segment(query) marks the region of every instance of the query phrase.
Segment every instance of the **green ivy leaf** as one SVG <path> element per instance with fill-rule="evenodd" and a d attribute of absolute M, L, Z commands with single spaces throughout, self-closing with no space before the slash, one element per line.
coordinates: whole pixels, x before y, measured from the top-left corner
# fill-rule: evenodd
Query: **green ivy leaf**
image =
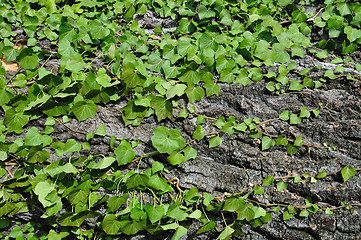
<path fill-rule="evenodd" d="M 16 59 L 18 63 L 21 68 L 30 69 L 35 69 L 37 66 L 39 62 L 38 55 L 33 53 L 33 52 L 32 48 L 23 48 L 20 53 L 18 57 Z"/>
<path fill-rule="evenodd" d="M 290 117 L 289 112 L 290 111 L 286 110 L 282 112 L 279 116 L 280 119 L 284 121 L 288 121 L 289 119 L 289 115 Z"/>
<path fill-rule="evenodd" d="M 182 209 L 178 206 L 176 206 L 172 205 L 171 207 L 170 205 L 168 212 L 167 211 L 167 216 L 176 220 L 181 221 L 185 220 L 188 216 L 188 215 L 185 211 L 181 210 Z"/>
<path fill-rule="evenodd" d="M 221 233 L 217 238 L 217 240 L 223 240 L 230 239 L 232 235 L 235 231 L 232 227 L 231 229 L 231 226 L 226 226 L 228 227 L 225 227 Z"/>
<path fill-rule="evenodd" d="M 116 148 L 114 152 L 116 156 L 116 159 L 119 165 L 124 165 L 131 162 L 134 158 L 135 157 L 135 153 L 132 148 L 132 147 L 128 141 L 126 140 L 122 140 L 118 147 Z"/>
<path fill-rule="evenodd" d="M 120 197 L 116 196 L 114 196 L 111 198 L 109 200 L 107 204 L 107 207 L 108 205 L 110 211 L 114 212 L 118 210 L 128 199 L 129 197 L 129 193 L 126 193 Z"/>
<path fill-rule="evenodd" d="M 72 109 L 72 110 L 78 121 L 83 121 L 89 118 L 93 118 L 95 115 L 98 108 L 96 104 L 94 104 L 94 102 L 90 100 L 86 100 L 88 101 L 80 101 L 75 103 Z"/>
<path fill-rule="evenodd" d="M 302 137 L 297 137 L 294 142 L 294 146 L 302 146 L 303 145 L 303 141 Z"/>
<path fill-rule="evenodd" d="M 236 76 L 235 83 L 238 84 L 242 84 L 244 86 L 248 85 L 250 82 L 249 74 L 247 70 L 248 69 L 242 68 L 239 72 L 237 78 Z"/>
<path fill-rule="evenodd" d="M 170 154 L 178 152 L 180 150 L 185 147 L 186 143 L 184 139 L 181 135 L 179 131 L 180 130 L 174 129 L 168 130 L 165 126 L 161 126 L 156 129 L 153 130 L 153 135 L 151 139 L 153 146 L 161 153 L 166 153 Z"/>
<path fill-rule="evenodd" d="M 256 186 L 254 189 L 254 194 L 257 195 L 262 195 L 264 192 L 264 188 L 260 186 Z"/>
<path fill-rule="evenodd" d="M 292 214 L 287 211 L 286 211 L 284 212 L 283 213 L 283 220 L 285 221 L 290 219 L 294 217 L 294 214 Z"/>
<path fill-rule="evenodd" d="M 290 85 L 288 90 L 293 91 L 301 91 L 303 87 L 303 85 L 298 82 L 300 81 L 296 80 L 291 80 Z"/>
<path fill-rule="evenodd" d="M 11 109 L 10 109 L 5 112 L 4 124 L 8 125 L 7 126 L 7 130 L 9 133 L 14 132 L 18 134 L 19 134 L 23 132 L 23 127 L 27 124 L 29 120 L 29 116 L 24 115 L 24 113 L 22 112 L 15 112 L 15 110 Z"/>
<path fill-rule="evenodd" d="M 204 138 L 205 135 L 203 127 L 201 125 L 197 125 L 197 126 L 194 132 L 193 133 L 192 138 L 198 140 L 198 141 Z"/>
<path fill-rule="evenodd" d="M 295 114 L 291 114 L 290 117 L 290 124 L 296 125 L 294 124 L 300 124 L 301 122 L 301 118 Z"/>
<path fill-rule="evenodd" d="M 90 33 L 92 37 L 92 38 L 97 39 L 102 39 L 109 35 L 110 34 L 110 30 L 106 27 L 104 27 L 101 21 L 97 19 L 96 19 L 92 21 L 91 21 L 88 26 Z"/>
<path fill-rule="evenodd" d="M 40 135 L 38 129 L 35 127 L 31 127 L 33 128 L 30 128 L 28 132 L 27 132 L 25 136 L 25 140 L 24 144 L 30 146 L 34 146 L 43 144 L 42 143 L 42 135 Z"/>
<path fill-rule="evenodd" d="M 176 231 L 172 237 L 172 239 L 170 240 L 177 240 L 179 239 L 187 233 L 188 229 L 182 226 L 179 226 Z"/>
<path fill-rule="evenodd" d="M 213 221 L 211 220 L 208 222 L 200 228 L 198 229 L 197 234 L 201 234 L 202 233 L 211 231 L 216 227 L 216 223 Z"/>
<path fill-rule="evenodd" d="M 102 124 L 100 125 L 99 125 L 95 133 L 97 135 L 101 136 L 105 136 L 106 134 L 105 126 Z"/>
<path fill-rule="evenodd" d="M 102 228 L 107 234 L 111 235 L 115 235 L 120 233 L 120 229 L 122 225 L 120 221 L 118 221 L 116 216 L 113 214 L 109 214 L 105 216 L 102 223 Z"/>
<path fill-rule="evenodd" d="M 353 168 L 346 166 L 341 170 L 342 177 L 344 182 L 345 182 L 350 178 L 354 176 L 355 176 L 356 172 L 357 171 Z"/>
<path fill-rule="evenodd" d="M 194 148 L 190 147 L 187 147 L 183 149 L 184 155 L 184 161 L 187 161 L 191 159 L 195 159 L 197 156 L 197 152 Z"/>
<path fill-rule="evenodd" d="M 327 174 L 326 170 L 323 170 L 319 173 L 318 174 L 316 177 L 317 178 L 323 178 L 327 176 Z"/>
<path fill-rule="evenodd" d="M 135 187 L 142 186 L 147 186 L 148 180 L 149 182 L 149 177 L 147 175 L 143 174 L 136 173 L 127 179 L 126 184 L 127 188 L 130 189 L 137 188 Z"/>
<path fill-rule="evenodd" d="M 281 135 L 280 134 L 277 138 L 276 143 L 274 144 L 278 145 L 287 146 L 288 142 L 288 140 L 285 136 Z"/>
<path fill-rule="evenodd" d="M 94 166 L 88 168 L 97 169 L 103 169 L 107 168 L 111 165 L 113 165 L 111 164 L 117 160 L 113 157 L 106 157 L 104 158 L 103 158 L 97 162 Z"/>
<path fill-rule="evenodd" d="M 262 185 L 263 186 L 269 186 L 273 184 L 274 180 L 274 178 L 270 175 L 268 176 L 263 180 Z"/>
<path fill-rule="evenodd" d="M 173 108 L 171 102 L 164 98 L 159 96 L 156 96 L 152 98 L 150 104 L 151 106 L 155 111 L 158 121 L 160 121 L 166 118 L 171 118 L 173 112 Z"/>
<path fill-rule="evenodd" d="M 149 219 L 153 224 L 157 222 L 162 219 L 162 218 L 165 214 L 164 206 L 158 205 L 160 206 L 153 207 L 151 204 L 147 203 L 145 207 L 145 210 Z"/>
<path fill-rule="evenodd" d="M 223 210 L 231 212 L 235 212 L 242 208 L 245 204 L 245 202 L 242 198 L 232 197 L 226 199 L 223 208 Z"/>
<path fill-rule="evenodd" d="M 177 95 L 177 96 L 181 97 L 185 92 L 185 90 L 187 87 L 186 85 L 182 84 L 177 84 L 175 85 L 174 85 L 168 88 L 166 94 L 167 99 L 173 98 L 173 97 Z"/>
<path fill-rule="evenodd" d="M 210 33 L 206 32 L 207 33 L 203 33 L 199 39 L 199 46 L 201 51 L 202 51 L 207 48 L 209 48 L 215 51 L 217 50 L 217 48 L 218 44 L 216 42 L 214 38 Z"/>
<path fill-rule="evenodd" d="M 209 141 L 209 148 L 217 147 L 218 146 L 222 144 L 222 139 L 218 136 L 214 136 L 210 138 Z"/>
<path fill-rule="evenodd" d="M 287 184 L 285 182 L 281 181 L 276 184 L 278 192 L 279 191 L 286 190 L 287 188 Z"/>
<path fill-rule="evenodd" d="M 262 151 L 265 150 L 266 150 L 275 145 L 275 141 L 267 136 L 263 136 L 262 141 Z"/>
<path fill-rule="evenodd" d="M 301 211 L 299 215 L 301 217 L 308 217 L 309 216 L 309 212 L 308 211 L 304 209 L 304 210 Z M 291 219 L 293 217 L 292 215 Z"/>
<path fill-rule="evenodd" d="M 167 157 L 168 162 L 172 164 L 173 165 L 178 165 L 185 161 L 184 155 L 180 153 L 174 153 L 172 154 Z"/>
<path fill-rule="evenodd" d="M 328 206 L 325 211 L 325 214 L 329 215 L 333 214 L 333 213 Z"/>
<path fill-rule="evenodd" d="M 293 144 L 288 144 L 287 147 L 287 153 L 293 155 L 291 154 L 296 154 L 297 152 L 297 148 L 292 145 Z"/>

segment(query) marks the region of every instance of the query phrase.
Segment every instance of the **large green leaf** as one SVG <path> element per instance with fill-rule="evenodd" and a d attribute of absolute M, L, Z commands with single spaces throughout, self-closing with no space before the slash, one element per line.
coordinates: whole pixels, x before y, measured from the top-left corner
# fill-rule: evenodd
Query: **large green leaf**
<path fill-rule="evenodd" d="M 189 85 L 185 91 L 186 94 L 190 103 L 197 101 L 199 101 L 203 98 L 205 94 L 203 88 L 199 86 Z"/>
<path fill-rule="evenodd" d="M 127 179 L 126 185 L 128 189 L 137 188 L 135 187 L 142 186 L 147 186 L 148 180 L 149 182 L 149 177 L 147 175 L 143 174 L 138 174 L 138 173 L 133 175 Z"/>
<path fill-rule="evenodd" d="M 32 48 L 23 48 L 16 60 L 21 68 L 30 69 L 35 69 L 37 66 L 39 62 L 38 55 L 33 53 L 33 52 Z"/>
<path fill-rule="evenodd" d="M 155 110 L 155 113 L 157 117 L 158 121 L 160 121 L 166 118 L 171 118 L 173 112 L 173 108 L 171 102 L 168 100 L 160 96 L 156 96 L 152 98 L 150 103 L 151 107 Z"/>
<path fill-rule="evenodd" d="M 162 126 L 159 127 L 153 130 L 153 135 L 151 139 L 153 146 L 161 153 L 166 153 L 170 154 L 178 152 L 180 150 L 185 147 L 186 143 L 179 130 L 175 129 L 168 130 L 166 127 Z"/>
<path fill-rule="evenodd" d="M 20 112 L 18 113 L 14 111 L 16 110 L 10 109 L 5 112 L 5 115 L 4 122 L 7 126 L 7 131 L 10 132 L 14 132 L 18 134 L 22 133 L 23 131 L 23 127 L 27 124 L 29 120 L 29 116 L 24 115 L 24 113 Z"/>
<path fill-rule="evenodd" d="M 89 25 L 89 28 L 91 36 L 95 39 L 102 39 L 109 35 L 110 34 L 110 30 L 106 27 L 103 26 L 102 22 L 96 19 L 92 21 L 91 21 Z"/>
<path fill-rule="evenodd" d="M 217 48 L 218 44 L 216 43 L 215 39 L 210 33 L 206 32 L 207 33 L 203 33 L 201 37 L 199 38 L 199 42 L 200 50 L 202 51 L 207 48 L 209 48 L 215 51 L 217 50 Z"/>
<path fill-rule="evenodd" d="M 88 101 L 80 101 L 75 103 L 72 109 L 72 110 L 78 121 L 83 121 L 89 118 L 93 118 L 95 115 L 98 108 L 96 104 L 94 104 L 94 102 L 90 100 L 86 100 Z"/>
<path fill-rule="evenodd" d="M 102 223 L 102 228 L 107 234 L 111 235 L 115 235 L 120 233 L 120 229 L 122 225 L 120 221 L 118 221 L 116 216 L 113 214 L 109 214 L 105 216 Z"/>
<path fill-rule="evenodd" d="M 164 215 L 165 214 L 164 207 L 160 205 L 155 207 L 154 207 L 148 203 L 147 203 L 145 207 L 145 211 L 147 212 L 147 215 L 149 219 L 152 223 L 154 223 L 160 220 Z"/>
<path fill-rule="evenodd" d="M 114 152 L 116 156 L 116 159 L 119 165 L 124 165 L 131 162 L 134 158 L 135 157 L 135 153 L 132 148 L 129 142 L 125 140 L 122 140 L 118 147 L 116 148 Z"/>
<path fill-rule="evenodd" d="M 355 176 L 356 172 L 357 171 L 353 168 L 346 166 L 342 169 L 342 171 L 341 172 L 343 180 L 344 180 L 344 182 L 348 180 L 350 178 L 354 176 Z"/>

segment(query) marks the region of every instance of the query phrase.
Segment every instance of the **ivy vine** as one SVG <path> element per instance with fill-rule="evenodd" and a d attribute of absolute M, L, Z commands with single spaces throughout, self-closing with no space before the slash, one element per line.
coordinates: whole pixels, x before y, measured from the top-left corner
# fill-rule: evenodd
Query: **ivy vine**
<path fill-rule="evenodd" d="M 217 147 L 223 143 L 222 134 L 246 134 L 257 141 L 264 152 L 276 145 L 282 146 L 288 154 L 296 154 L 299 148 L 323 148 L 335 151 L 344 151 L 336 146 L 305 144 L 301 136 L 293 138 L 283 135 L 273 135 L 267 132 L 265 126 L 269 121 L 284 121 L 292 125 L 302 124 L 305 119 L 317 118 L 325 106 L 314 109 L 300 108 L 296 111 L 285 110 L 279 113 L 279 117 L 261 122 L 258 118 L 237 119 L 233 116 L 214 118 L 198 114 L 196 108 L 190 104 L 220 93 L 220 83 L 249 85 L 251 81 L 265 81 L 264 87 L 269 94 L 287 94 L 300 93 L 305 89 L 321 88 L 324 84 L 337 78 L 345 78 L 350 81 L 360 81 L 361 65 L 353 63 L 349 58 L 335 58 L 332 53 L 336 51 L 346 55 L 358 49 L 361 42 L 361 4 L 357 1 L 326 0 L 322 4 L 312 0 L 301 0 L 297 4 L 290 0 L 187 0 L 175 1 L 141 0 L 67 1 L 59 0 L 41 1 L 35 0 L 25 1 L 1 0 L 0 16 L 0 102 L 1 106 L 0 129 L 0 230 L 12 229 L 9 234 L 0 233 L 4 239 L 104 239 L 114 239 L 123 234 L 130 235 L 143 231 L 153 234 L 171 230 L 175 240 L 186 234 L 189 220 L 203 223 L 197 233 L 212 231 L 219 232 L 217 239 L 227 239 L 241 234 L 241 226 L 249 224 L 254 228 L 272 220 L 272 212 L 283 211 L 283 220 L 319 212 L 330 214 L 339 209 L 360 206 L 360 204 L 343 202 L 337 207 L 322 207 L 308 198 L 302 206 L 258 202 L 253 196 L 264 194 L 265 190 L 285 191 L 288 183 L 311 184 L 324 177 L 341 173 L 344 182 L 355 175 L 361 169 L 346 166 L 338 172 L 281 176 L 270 176 L 238 193 L 216 196 L 195 189 L 181 189 L 178 178 L 166 179 L 168 165 L 178 165 L 196 158 L 198 152 L 191 146 L 200 141 L 207 141 L 209 148 Z M 80 122 L 95 117 L 99 105 L 106 105 L 127 98 L 126 106 L 115 110 L 120 112 L 125 125 L 138 126 L 145 119 L 154 115 L 159 123 L 175 116 L 180 119 L 197 116 L 196 126 L 191 140 L 187 142 L 179 130 L 160 126 L 154 129 L 151 142 L 155 150 L 138 157 L 133 149 L 139 144 L 145 144 L 140 140 L 133 141 L 108 134 L 104 125 L 100 125 L 95 132 L 83 132 L 66 125 L 74 117 Z M 302 59 L 306 55 L 338 65 L 333 69 L 325 69 L 322 77 L 316 78 L 311 75 L 311 69 L 297 67 L 293 59 Z M 91 140 L 108 136 L 113 155 L 91 155 Z M 83 143 L 72 137 L 65 142 L 53 140 L 53 135 L 60 124 L 70 132 L 85 136 Z M 30 221 L 21 227 L 12 216 L 35 210 L 41 212 L 42 223 Z M 151 168 L 145 170 L 135 169 L 125 172 L 126 166 L 156 155 L 162 156 L 164 162 L 154 161 Z M 151 13 L 163 20 L 154 26 L 141 25 L 137 16 Z M 330 37 L 311 44 L 310 37 L 314 29 L 322 29 Z M 232 215 L 233 222 L 217 226 L 214 215 Z M 95 219 L 96 223 L 92 229 L 83 229 L 82 224 L 88 219 Z M 203 125 L 208 120 L 219 130 L 208 133 Z M 36 127 L 31 124 L 40 117 L 46 119 L 45 125 Z M 48 62 L 59 62 L 59 68 L 51 68 Z M 164 25 L 166 20 L 177 24 L 174 28 Z M 309 6 L 315 6 L 316 11 L 305 11 Z M 50 162 L 52 153 L 60 158 Z M 261 71 L 272 65 L 274 70 Z M 15 63 L 15 70 L 9 70 L 10 65 Z"/>

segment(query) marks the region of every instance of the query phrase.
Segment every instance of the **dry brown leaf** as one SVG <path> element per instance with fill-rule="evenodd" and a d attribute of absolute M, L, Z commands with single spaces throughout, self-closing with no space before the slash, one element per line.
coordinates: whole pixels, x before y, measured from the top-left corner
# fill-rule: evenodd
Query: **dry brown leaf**
<path fill-rule="evenodd" d="M 19 65 L 15 62 L 7 62 L 5 59 L 5 57 L 1 58 L 0 60 L 2 64 L 2 66 L 4 66 L 6 72 L 11 71 L 18 71 L 20 69 Z"/>

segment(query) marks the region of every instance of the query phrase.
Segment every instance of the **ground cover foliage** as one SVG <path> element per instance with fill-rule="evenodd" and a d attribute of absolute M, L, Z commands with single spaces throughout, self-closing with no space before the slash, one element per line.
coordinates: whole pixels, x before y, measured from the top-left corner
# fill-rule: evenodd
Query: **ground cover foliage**
<path fill-rule="evenodd" d="M 359 82 L 361 67 L 346 56 L 359 49 L 361 41 L 361 4 L 357 1 L 326 0 L 321 3 L 316 1 L 264 0 L 134 1 L 128 0 L 80 1 L 15 1 L 1 0 L 0 54 L 3 59 L 0 69 L 0 103 L 2 108 L 0 124 L 0 173 L 1 179 L 0 228 L 5 239 L 116 239 L 146 231 L 151 234 L 160 234 L 168 230 L 176 240 L 186 234 L 190 222 L 197 221 L 203 223 L 196 233 L 215 232 L 218 240 L 242 235 L 242 226 L 249 225 L 255 228 L 272 220 L 272 213 L 281 211 L 285 221 L 296 216 L 305 217 L 313 213 L 331 214 L 335 211 L 359 207 L 360 203 L 342 202 L 336 207 L 321 206 L 309 199 L 301 206 L 257 202 L 253 196 L 264 194 L 265 190 L 285 191 L 290 183 L 313 183 L 330 175 L 340 175 L 343 182 L 356 175 L 360 168 L 345 166 L 335 172 L 320 171 L 316 176 L 308 173 L 280 176 L 268 176 L 262 181 L 239 192 L 218 196 L 194 188 L 181 190 L 178 178 L 166 179 L 168 168 L 197 158 L 196 144 L 205 143 L 211 148 L 221 146 L 224 135 L 247 135 L 258 143 L 263 152 L 278 146 L 291 155 L 302 149 L 324 148 L 333 151 L 343 151 L 336 146 L 306 144 L 301 136 L 291 137 L 286 134 L 275 135 L 266 132 L 262 126 L 269 121 L 279 120 L 294 125 L 317 118 L 323 109 L 322 103 L 318 108 L 310 109 L 303 107 L 296 111 L 283 110 L 277 119 L 261 120 L 257 118 L 237 119 L 233 116 L 214 118 L 198 114 L 192 103 L 220 93 L 220 83 L 248 85 L 252 82 L 265 81 L 264 89 L 270 94 L 297 94 L 305 89 L 318 89 L 328 82 L 338 78 Z M 196 126 L 191 139 L 185 139 L 179 130 L 160 126 L 154 127 L 151 142 L 154 150 L 138 156 L 133 149 L 144 142 L 109 135 L 104 125 L 99 125 L 95 132 L 81 132 L 66 126 L 72 117 L 81 122 L 94 117 L 99 106 L 126 99 L 127 103 L 119 110 L 125 125 L 137 127 L 146 119 L 154 117 L 160 122 L 197 116 Z M 303 59 L 308 54 L 322 61 L 340 65 L 335 68 L 324 71 L 320 78 L 312 78 L 310 68 L 299 69 L 293 59 Z M 141 27 L 136 17 L 150 12 L 176 25 L 167 28 L 162 24 Z M 85 135 L 86 141 L 80 142 L 74 137 L 64 142 L 53 140 L 53 134 L 60 125 L 67 127 L 70 133 Z M 112 154 L 91 155 L 93 139 L 108 137 Z M 40 213 L 39 219 L 29 219 L 29 223 L 19 222 L 15 216 L 36 211 Z M 159 156 L 149 169 L 139 169 L 140 162 L 154 156 Z M 322 30 L 326 37 L 311 43 L 310 34 Z M 44 126 L 28 126 L 40 118 L 46 118 Z M 208 131 L 204 126 L 205 121 L 211 121 L 217 131 Z M 19 68 L 12 72 L 7 69 L 9 62 L 15 62 Z M 59 68 L 49 68 L 47 63 L 58 60 Z M 223 224 L 216 223 L 214 216 L 223 216 Z M 92 228 L 83 227 L 86 221 L 94 221 Z M 264 73 L 262 67 L 277 67 Z M 335 52 L 345 57 L 332 58 Z M 50 43 L 47 49 L 42 48 L 44 42 Z"/>

